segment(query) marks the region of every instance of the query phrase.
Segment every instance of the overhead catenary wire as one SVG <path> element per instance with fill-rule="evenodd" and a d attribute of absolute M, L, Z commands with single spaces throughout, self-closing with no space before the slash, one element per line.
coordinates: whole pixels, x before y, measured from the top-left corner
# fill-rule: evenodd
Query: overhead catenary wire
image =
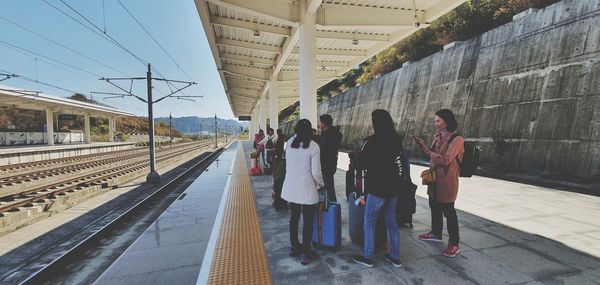
<path fill-rule="evenodd" d="M 98 60 L 87 55 L 81 52 L 67 46 L 50 38 L 30 29 L 11 20 L 4 17 L 0 16 L 0 19 L 17 27 L 28 32 L 48 41 L 53 43 L 63 48 L 81 56 L 106 68 L 124 75 L 129 76 L 129 75 L 117 69 L 107 65 Z M 42 0 L 45 1 L 47 0 Z"/>
<path fill-rule="evenodd" d="M 100 77 L 102 76 L 98 74 L 81 68 L 64 62 L 38 53 L 16 45 L 0 40 L 0 45 L 2 45 L 13 50 L 22 52 L 25 54 L 29 53 L 30 56 L 37 58 L 37 57 L 41 58 L 61 64 L 80 71 L 94 76 Z"/>
<path fill-rule="evenodd" d="M 45 3 L 62 14 L 104 40 L 124 51 L 140 62 L 146 64 L 147 62 L 127 47 L 122 44 L 109 34 L 106 28 L 106 4 L 104 0 L 102 4 L 103 13 L 102 18 L 103 24 L 96 24 L 88 18 L 85 14 L 78 11 L 69 3 L 74 1 L 62 0 L 59 1 L 66 7 L 62 7 L 60 4 L 52 3 L 46 0 L 41 0 Z M 169 52 L 160 43 L 157 38 L 152 35 L 149 30 L 143 27 L 145 31 L 159 47 L 188 78 L 192 78 Z M 37 35 L 58 45 L 64 48 L 69 46 L 62 44 L 62 45 L 52 38 L 37 33 Z M 45 82 L 41 83 L 46 83 L 49 87 L 53 86 L 60 87 L 59 89 L 70 92 L 74 91 L 58 85 Z M 129 15 L 137 21 L 139 26 L 143 26 L 141 21 L 134 17 L 132 12 L 127 9 Z M 72 65 L 70 66 L 47 59 L 52 62 L 43 61 L 52 65 L 51 62 L 66 66 L 75 70 Z M 160 89 L 161 86 L 156 86 L 154 90 L 159 94 L 165 94 Z M 153 71 L 157 74 L 165 77 L 160 71 L 153 66 Z M 199 107 L 206 110 L 203 105 L 206 104 L 198 104 Z M 174 87 L 173 83 L 169 82 L 167 86 Z M 79 56 L 85 56 L 85 53 L 79 52 Z M 122 1 L 118 1 L 120 5 L 124 6 Z M 123 72 L 117 71 L 121 74 L 128 75 Z M 96 59 L 96 63 L 102 62 Z M 29 29 L 33 34 L 36 33 L 30 29 Z M 192 107 L 187 105 L 181 107 Z M 200 89 L 201 94 L 205 93 Z M 13 20 L 11 24 L 16 24 Z M 190 96 L 187 94 L 182 92 L 186 96 Z M 80 16 L 83 20 L 78 19 Z M 75 50 L 71 48 L 73 53 Z M 80 69 L 79 71 L 86 73 Z M 10 20 L 5 22 L 10 23 Z M 111 70 L 115 70 L 112 67 Z M 94 74 L 96 77 L 98 74 Z M 213 98 L 207 97 L 209 99 Z"/>
<path fill-rule="evenodd" d="M 66 88 L 53 84 L 37 80 L 23 75 L 0 69 L 0 72 L 12 73 L 18 76 L 14 77 L 16 79 L 30 82 L 38 84 L 57 89 L 73 93 L 85 93 L 83 92 L 79 92 Z"/>
<path fill-rule="evenodd" d="M 148 62 L 132 52 L 111 36 L 107 33 L 105 32 L 99 27 L 86 17 L 77 10 L 63 0 L 59 0 L 72 11 L 74 12 L 99 31 L 102 32 L 100 35 L 104 35 L 107 37 L 102 37 L 107 40 L 132 56 L 144 65 L 148 65 Z M 91 29 L 86 24 L 85 26 L 89 29 Z M 47 3 L 47 2 L 48 1 L 44 0 L 43 1 Z"/>
<path fill-rule="evenodd" d="M 82 77 L 88 80 L 104 87 L 105 86 L 96 79 L 96 78 L 89 76 L 84 75 L 84 73 L 91 74 L 97 76 L 92 73 L 70 65 L 60 61 L 49 58 L 46 60 L 38 58 L 37 57 L 37 61 L 43 62 L 49 65 Z M 29 57 L 36 58 L 35 53 L 31 54 L 25 51 L 11 47 L 12 46 L 4 46 L 16 52 L 24 55 Z M 60 65 L 61 64 L 77 70 L 80 72 L 78 72 L 66 68 Z M 0 41 L 0 45 L 4 45 L 4 41 Z M 43 58 L 47 58 L 42 55 L 37 55 Z M 52 63 L 51 61 L 57 62 L 59 64 Z"/>
<path fill-rule="evenodd" d="M 60 0 L 63 4 L 82 18 L 96 29 L 96 30 L 81 22 L 59 8 L 51 4 L 46 0 L 42 0 L 47 4 L 78 23 L 114 45 L 120 48 L 135 58 L 143 64 L 146 65 L 149 63 L 143 59 L 132 52 L 107 33 L 108 32 L 104 31 L 85 16 L 63 0 Z M 154 67 L 152 67 L 152 70 L 164 78 L 165 76 L 159 71 Z M 162 93 L 162 92 L 157 89 L 158 93 Z"/>
<path fill-rule="evenodd" d="M 136 18 L 130 10 L 119 0 L 117 0 L 118 3 L 125 11 L 138 25 L 154 42 L 169 58 L 177 67 L 180 70 L 184 73 L 189 80 L 194 81 L 192 78 L 174 58 L 160 43 L 149 31 L 141 22 L 140 20 Z M 202 90 L 198 88 L 199 92 L 206 98 L 212 101 Z M 165 77 L 162 73 L 153 67 L 152 69 L 160 76 Z M 167 82 L 167 86 L 171 89 L 171 87 L 175 87 L 169 82 Z M 186 96 L 191 96 L 182 91 L 180 92 Z M 209 112 L 208 110 L 203 107 L 204 106 L 198 105 L 203 109 Z"/>
<path fill-rule="evenodd" d="M 97 31 L 92 28 L 84 23 L 76 19 L 68 13 L 57 7 L 57 6 L 53 5 L 46 0 L 42 0 L 51 7 L 58 11 L 92 32 L 105 40 L 119 48 L 132 56 L 140 62 L 146 66 L 147 62 L 132 52 L 113 38 L 107 33 L 104 33 L 102 29 L 101 29 L 95 24 L 87 18 L 74 8 L 62 0 L 60 1 L 72 11 L 74 12 L 98 30 Z"/>
<path fill-rule="evenodd" d="M 188 78 L 189 80 L 194 81 L 191 77 L 171 55 L 158 41 L 145 27 L 130 11 L 120 0 L 116 0 L 119 4 L 127 13 L 154 42 L 169 58 Z"/>

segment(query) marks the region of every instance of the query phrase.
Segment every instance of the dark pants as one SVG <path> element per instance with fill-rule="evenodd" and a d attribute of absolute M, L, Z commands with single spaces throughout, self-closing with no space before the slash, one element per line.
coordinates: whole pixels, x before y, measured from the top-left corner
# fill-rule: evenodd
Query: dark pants
<path fill-rule="evenodd" d="M 325 186 L 327 190 L 327 196 L 329 201 L 333 202 L 337 202 L 337 201 L 334 184 L 334 174 L 324 174 L 323 172 L 323 179 Z"/>
<path fill-rule="evenodd" d="M 293 251 L 300 249 L 303 254 L 309 255 L 311 250 L 312 237 L 313 233 L 313 222 L 315 209 L 315 205 L 303 205 L 290 202 L 291 211 L 290 222 L 290 240 Z M 301 212 L 303 219 L 302 244 L 299 243 L 298 238 L 298 228 L 300 216 Z"/>
<path fill-rule="evenodd" d="M 284 181 L 283 179 L 275 179 L 274 177 L 273 190 L 273 206 L 277 209 L 283 208 L 287 206 L 287 201 L 281 198 L 282 188 Z"/>
<path fill-rule="evenodd" d="M 454 203 L 441 203 L 436 201 L 434 197 L 429 197 L 429 205 L 431 209 L 431 215 L 432 233 L 437 236 L 442 238 L 443 220 L 444 215 L 447 219 L 447 225 L 449 237 L 449 243 L 451 244 L 458 245 L 459 241 L 459 231 L 457 215 L 456 211 L 454 207 Z"/>

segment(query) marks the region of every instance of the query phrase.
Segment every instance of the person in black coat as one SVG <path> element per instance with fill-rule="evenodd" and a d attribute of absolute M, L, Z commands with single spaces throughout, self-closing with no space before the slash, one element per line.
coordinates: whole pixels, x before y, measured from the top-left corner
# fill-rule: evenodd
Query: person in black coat
<path fill-rule="evenodd" d="M 321 134 L 318 141 L 321 153 L 320 157 L 322 173 L 329 201 L 337 202 L 334 184 L 334 175 L 337 169 L 338 151 L 342 139 L 342 135 L 339 131 L 339 127 L 333 127 L 333 118 L 328 114 L 320 115 L 320 124 Z"/>
<path fill-rule="evenodd" d="M 390 115 L 386 110 L 378 109 L 371 113 L 374 134 L 366 138 L 362 148 L 355 162 L 355 169 L 367 169 L 365 181 L 365 192 L 367 196 L 364 219 L 364 251 L 362 255 L 353 256 L 353 261 L 368 267 L 373 267 L 375 232 L 375 225 L 380 212 L 384 212 L 385 223 L 389 234 L 390 252 L 384 256 L 385 260 L 397 267 L 401 267 L 399 247 L 400 239 L 396 216 L 397 196 L 399 195 L 402 173 L 401 159 L 402 153 L 402 140 L 395 129 L 394 123 Z"/>

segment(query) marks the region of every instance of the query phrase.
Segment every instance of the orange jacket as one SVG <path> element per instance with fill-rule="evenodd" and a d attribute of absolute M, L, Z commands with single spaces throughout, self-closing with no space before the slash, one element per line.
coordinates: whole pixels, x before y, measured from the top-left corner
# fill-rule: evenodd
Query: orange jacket
<path fill-rule="evenodd" d="M 457 159 L 462 160 L 464 152 L 464 138 L 460 136 L 455 137 L 449 146 L 448 143 L 449 139 L 456 132 L 451 132 L 443 130 L 438 132 L 435 136 L 431 146 L 429 155 L 430 159 L 430 166 L 436 170 L 437 182 L 435 186 L 428 186 L 428 193 L 431 197 L 435 196 L 436 201 L 443 203 L 451 203 L 455 202 L 458 194 L 459 171 L 460 171 Z"/>

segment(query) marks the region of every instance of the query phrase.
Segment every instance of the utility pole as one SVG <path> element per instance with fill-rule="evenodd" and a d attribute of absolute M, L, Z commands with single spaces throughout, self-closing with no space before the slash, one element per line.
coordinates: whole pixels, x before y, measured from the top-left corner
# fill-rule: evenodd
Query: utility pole
<path fill-rule="evenodd" d="M 169 119 L 169 129 L 170 143 L 170 147 L 172 147 L 173 140 L 172 131 L 172 115 L 170 112 Z"/>
<path fill-rule="evenodd" d="M 217 116 L 215 113 L 215 122 L 214 120 L 215 128 L 214 127 L 215 135 L 215 148 L 219 147 L 218 146 L 218 143 L 217 138 L 218 140 L 217 133 Z"/>
<path fill-rule="evenodd" d="M 149 134 L 150 172 L 146 178 L 147 182 L 155 184 L 160 182 L 160 175 L 156 172 L 156 168 L 154 130 L 153 104 L 170 97 L 185 100 L 193 101 L 190 97 L 204 97 L 202 96 L 194 96 L 184 95 L 186 96 L 173 95 L 196 83 L 192 82 L 173 80 L 162 78 L 152 78 L 151 66 L 148 62 L 147 68 L 148 66 L 146 77 L 118 78 L 102 78 L 99 80 L 103 80 L 124 92 L 125 93 L 95 92 L 90 93 L 99 94 L 116 95 L 102 98 L 104 99 L 113 98 L 123 98 L 126 96 L 134 97 L 148 105 L 148 124 Z M 152 79 L 160 81 L 164 81 L 170 88 L 173 82 L 184 85 L 186 86 L 180 87 L 168 94 L 156 100 L 153 100 L 152 93 Z M 133 80 L 147 80 L 147 99 L 145 99 L 132 93 Z M 126 80 L 132 81 L 131 82 L 129 90 L 125 89 L 111 81 Z"/>
<path fill-rule="evenodd" d="M 149 130 L 150 162 L 150 173 L 146 176 L 146 181 L 155 184 L 160 183 L 160 176 L 156 170 L 155 151 L 154 128 L 153 108 L 152 89 L 152 80 L 151 67 L 148 62 L 147 81 L 147 96 L 148 114 L 149 118 L 148 120 L 149 124 L 148 126 Z"/>

